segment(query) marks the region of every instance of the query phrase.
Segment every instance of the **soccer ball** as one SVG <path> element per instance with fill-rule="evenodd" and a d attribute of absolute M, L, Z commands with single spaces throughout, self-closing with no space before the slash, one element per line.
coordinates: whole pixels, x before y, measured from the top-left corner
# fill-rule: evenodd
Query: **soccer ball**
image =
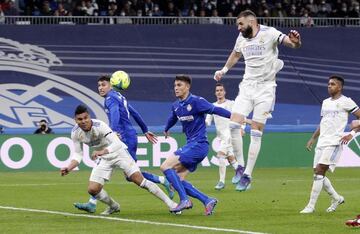
<path fill-rule="evenodd" d="M 131 81 L 129 76 L 126 72 L 122 71 L 117 71 L 112 74 L 110 79 L 110 83 L 113 88 L 118 91 L 122 90 L 126 90 L 130 85 L 130 81 Z"/>

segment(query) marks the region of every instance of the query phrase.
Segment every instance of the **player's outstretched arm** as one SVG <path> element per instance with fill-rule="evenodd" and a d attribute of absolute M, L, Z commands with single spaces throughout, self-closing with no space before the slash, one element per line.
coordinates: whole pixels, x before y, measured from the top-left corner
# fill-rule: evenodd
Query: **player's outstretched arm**
<path fill-rule="evenodd" d="M 214 75 L 214 79 L 217 81 L 220 81 L 222 78 L 227 72 L 230 69 L 236 64 L 241 57 L 241 53 L 233 50 L 231 54 L 229 56 L 227 61 L 225 65 L 221 70 L 217 70 Z"/>
<path fill-rule="evenodd" d="M 143 133 L 146 134 L 148 132 L 148 128 L 140 114 L 129 104 L 128 103 L 128 107 L 130 114 L 136 122 L 140 127 Z"/>
<path fill-rule="evenodd" d="M 66 167 L 60 169 L 61 176 L 64 176 L 68 174 L 75 168 L 79 165 L 79 162 L 75 160 L 71 160 L 70 164 Z"/>
<path fill-rule="evenodd" d="M 288 35 L 284 38 L 283 43 L 286 46 L 292 48 L 300 48 L 301 46 L 301 37 L 299 32 L 295 30 L 291 30 Z"/>

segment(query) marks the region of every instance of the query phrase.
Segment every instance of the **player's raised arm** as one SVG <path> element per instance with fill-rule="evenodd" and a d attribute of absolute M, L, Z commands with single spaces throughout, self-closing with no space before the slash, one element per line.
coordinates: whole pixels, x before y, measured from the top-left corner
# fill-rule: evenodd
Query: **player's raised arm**
<path fill-rule="evenodd" d="M 295 30 L 291 30 L 288 35 L 284 37 L 283 44 L 288 47 L 293 48 L 300 48 L 301 46 L 301 37 L 299 32 Z"/>
<path fill-rule="evenodd" d="M 214 79 L 217 81 L 220 81 L 222 78 L 227 72 L 230 69 L 236 64 L 241 57 L 241 53 L 234 50 L 233 50 L 231 54 L 229 56 L 227 61 L 225 65 L 221 70 L 217 70 L 214 75 Z"/>

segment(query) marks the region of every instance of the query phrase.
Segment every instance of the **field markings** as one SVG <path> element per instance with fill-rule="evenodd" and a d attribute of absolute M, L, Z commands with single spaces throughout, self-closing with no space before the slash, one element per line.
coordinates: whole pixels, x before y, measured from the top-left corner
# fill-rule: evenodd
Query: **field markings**
<path fill-rule="evenodd" d="M 255 234 L 264 234 L 266 233 L 248 231 L 242 230 L 232 229 L 220 228 L 201 226 L 182 224 L 170 223 L 162 222 L 158 222 L 143 220 L 138 220 L 122 218 L 114 217 L 102 216 L 82 214 L 75 214 L 66 212 L 52 211 L 48 210 L 44 210 L 25 208 L 21 208 L 4 206 L 0 206 L 0 209 L 9 210 L 23 211 L 28 212 L 41 213 L 57 215 L 71 216 L 76 217 L 81 217 L 95 219 L 113 220 L 117 221 L 135 223 L 147 224 L 152 225 L 177 227 L 193 229 L 204 230 L 224 232 L 240 233 Z"/>

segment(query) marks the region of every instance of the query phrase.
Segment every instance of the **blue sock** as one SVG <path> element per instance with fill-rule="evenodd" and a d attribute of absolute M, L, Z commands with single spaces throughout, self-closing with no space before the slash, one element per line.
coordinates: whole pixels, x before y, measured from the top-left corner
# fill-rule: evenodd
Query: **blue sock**
<path fill-rule="evenodd" d="M 146 179 L 155 183 L 160 183 L 159 176 L 158 176 L 154 174 L 152 174 L 148 172 L 142 172 L 142 174 L 144 177 Z"/>
<path fill-rule="evenodd" d="M 163 172 L 167 179 L 172 185 L 178 193 L 181 201 L 186 200 L 188 200 L 185 189 L 183 185 L 180 180 L 179 176 L 177 174 L 174 169 L 168 169 Z"/>
<path fill-rule="evenodd" d="M 192 197 L 196 198 L 201 201 L 205 206 L 207 201 L 208 201 L 209 197 L 200 191 L 196 188 L 190 183 L 186 181 L 182 181 L 182 183 L 185 189 L 187 194 Z"/>

